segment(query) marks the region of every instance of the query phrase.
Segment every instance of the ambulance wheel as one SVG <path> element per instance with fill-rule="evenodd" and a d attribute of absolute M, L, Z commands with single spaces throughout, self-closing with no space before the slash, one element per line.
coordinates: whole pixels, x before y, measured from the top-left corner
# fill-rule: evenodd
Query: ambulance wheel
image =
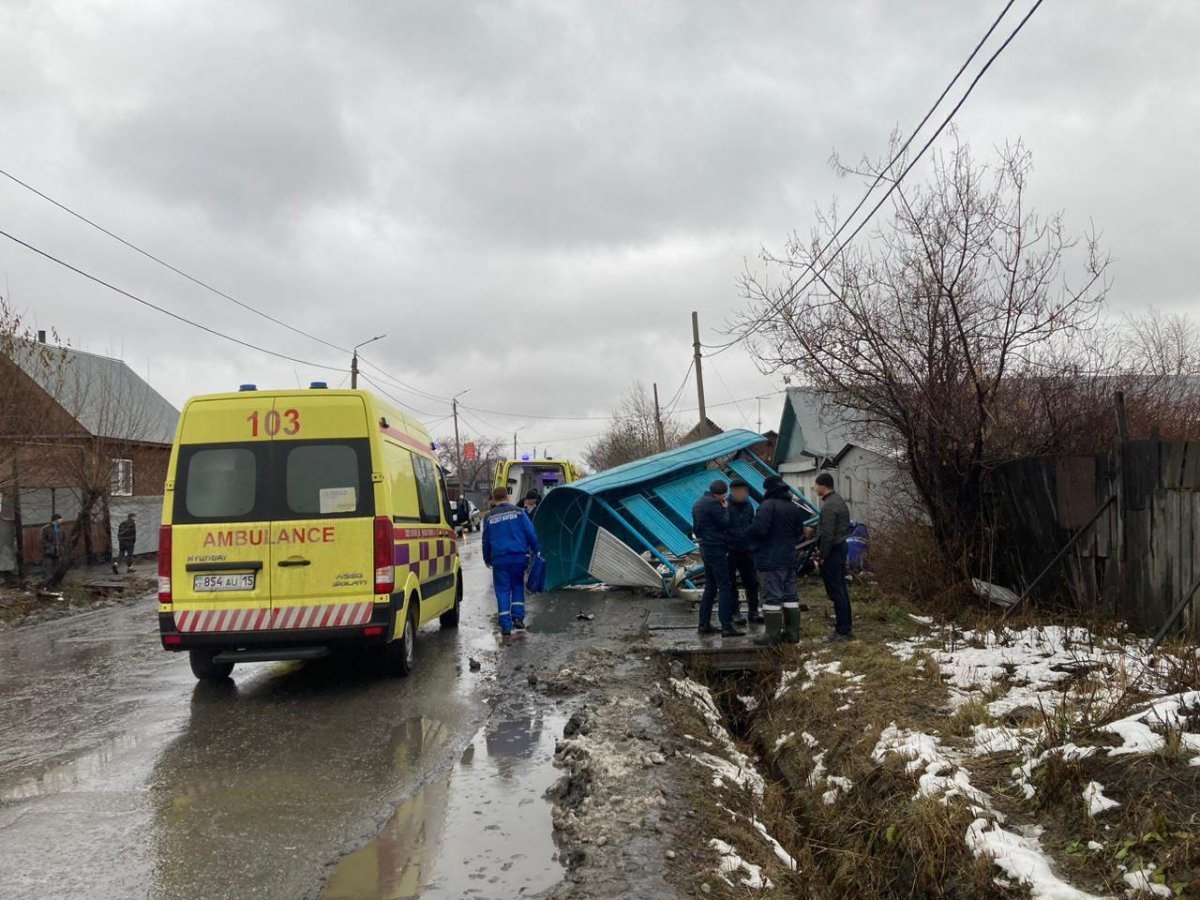
<path fill-rule="evenodd" d="M 235 664 L 231 662 L 216 663 L 213 658 L 215 651 L 198 649 L 189 650 L 189 658 L 191 670 L 197 679 L 203 681 L 220 681 L 229 678 Z"/>
<path fill-rule="evenodd" d="M 403 635 L 398 639 L 387 645 L 389 669 L 395 674 L 405 678 L 413 671 L 415 660 L 415 640 L 418 624 L 417 602 L 415 597 L 409 600 L 408 609 Z"/>
<path fill-rule="evenodd" d="M 456 628 L 459 624 L 461 603 L 463 595 L 463 588 L 461 579 L 457 579 L 455 599 L 452 609 L 440 615 L 439 620 L 440 624 L 443 629 L 449 629 Z"/>

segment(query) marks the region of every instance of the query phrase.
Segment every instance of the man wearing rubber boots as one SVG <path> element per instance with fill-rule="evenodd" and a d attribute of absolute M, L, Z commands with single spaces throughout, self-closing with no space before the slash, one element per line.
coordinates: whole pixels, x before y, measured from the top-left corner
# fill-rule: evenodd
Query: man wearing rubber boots
<path fill-rule="evenodd" d="M 497 487 L 492 492 L 491 499 L 494 505 L 482 521 L 482 550 L 485 564 L 493 570 L 493 583 L 498 605 L 500 630 L 503 636 L 511 635 L 513 629 L 525 631 L 524 582 L 528 556 L 539 552 L 538 539 L 529 516 L 510 502 L 507 487 Z"/>
<path fill-rule="evenodd" d="M 765 624 L 764 634 L 754 639 L 756 644 L 766 646 L 778 644 L 785 640 L 797 644 L 800 639 L 800 612 L 797 594 L 797 570 L 796 549 L 804 536 L 804 511 L 792 501 L 789 486 L 777 475 L 770 475 L 764 481 L 764 496 L 750 529 L 750 536 L 755 544 L 755 562 L 759 577 L 760 593 Z"/>

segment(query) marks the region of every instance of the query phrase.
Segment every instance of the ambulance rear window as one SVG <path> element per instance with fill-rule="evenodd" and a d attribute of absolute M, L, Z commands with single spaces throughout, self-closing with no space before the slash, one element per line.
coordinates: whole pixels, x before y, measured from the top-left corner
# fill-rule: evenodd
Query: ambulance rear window
<path fill-rule="evenodd" d="M 203 519 L 222 518 L 237 519 L 249 514 L 255 507 L 258 462 L 253 449 L 242 447 L 224 447 L 198 450 L 191 455 L 186 464 L 183 492 L 186 510 L 191 516 Z"/>
<path fill-rule="evenodd" d="M 306 518 L 339 514 L 358 514 L 361 501 L 369 498 L 362 497 L 359 456 L 354 447 L 343 443 L 315 443 L 290 447 L 287 454 L 286 473 L 286 499 L 288 512 L 293 516 Z"/>

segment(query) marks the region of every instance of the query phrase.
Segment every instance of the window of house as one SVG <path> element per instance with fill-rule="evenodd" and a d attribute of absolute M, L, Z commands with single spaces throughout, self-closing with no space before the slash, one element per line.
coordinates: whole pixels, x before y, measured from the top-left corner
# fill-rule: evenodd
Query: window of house
<path fill-rule="evenodd" d="M 110 496 L 133 496 L 133 461 L 129 459 L 113 459 L 112 464 L 110 491 Z"/>
<path fill-rule="evenodd" d="M 845 494 L 844 498 L 847 502 L 851 502 L 853 499 L 853 481 L 851 476 L 845 475 L 843 479 Z"/>

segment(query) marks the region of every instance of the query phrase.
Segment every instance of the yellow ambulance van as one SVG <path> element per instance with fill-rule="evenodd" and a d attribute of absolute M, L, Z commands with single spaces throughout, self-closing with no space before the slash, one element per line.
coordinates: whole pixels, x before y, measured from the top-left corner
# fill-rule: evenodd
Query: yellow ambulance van
<path fill-rule="evenodd" d="M 416 630 L 437 618 L 444 628 L 457 627 L 462 596 L 460 562 L 446 489 L 431 440 L 422 424 L 362 390 L 331 390 L 317 381 L 307 390 L 262 391 L 245 384 L 239 392 L 195 397 L 184 405 L 168 468 L 159 545 L 159 622 L 165 650 L 189 652 L 192 672 L 202 680 L 227 678 L 237 662 L 314 659 L 339 648 L 371 652 L 387 670 L 406 676 L 413 668 Z"/>

